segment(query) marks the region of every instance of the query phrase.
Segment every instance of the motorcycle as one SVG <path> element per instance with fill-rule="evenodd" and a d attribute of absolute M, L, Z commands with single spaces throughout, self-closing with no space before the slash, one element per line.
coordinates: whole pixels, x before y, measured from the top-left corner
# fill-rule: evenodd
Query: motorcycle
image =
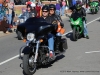
<path fill-rule="evenodd" d="M 80 14 L 76 13 L 72 13 L 70 20 L 70 24 L 73 31 L 73 40 L 76 41 L 80 38 L 78 37 L 82 37 L 83 36 L 84 38 L 84 27 L 82 19 L 82 16 Z"/>
<path fill-rule="evenodd" d="M 67 48 L 67 40 L 64 38 L 63 37 L 60 41 L 59 39 L 60 43 L 60 45 L 59 48 L 60 52 L 58 53 L 56 53 L 56 50 L 54 50 L 55 56 L 52 60 L 49 56 L 49 52 L 50 50 L 48 46 L 48 42 L 47 35 L 53 31 L 54 28 L 55 30 L 55 25 L 50 24 L 45 22 L 44 19 L 38 18 L 29 18 L 26 22 L 26 23 L 18 27 L 20 28 L 17 28 L 21 30 L 24 29 L 23 31 L 26 31 L 21 33 L 25 34 L 23 36 L 25 37 L 24 40 L 26 42 L 26 46 L 24 46 L 23 50 L 21 47 L 19 55 L 23 62 L 23 71 L 26 73 L 24 74 L 31 75 L 35 73 L 38 66 L 42 65 L 46 65 L 50 63 L 50 62 L 55 60 L 57 56 L 59 56 L 63 54 L 63 52 L 64 54 Z M 54 39 L 57 40 L 56 39 L 56 35 Z M 54 44 L 56 45 L 56 40 L 55 42 Z"/>
<path fill-rule="evenodd" d="M 95 1 L 94 1 L 90 3 L 90 10 L 92 14 L 97 14 L 97 13 L 99 10 L 99 5 L 98 7 L 99 3 Z"/>
<path fill-rule="evenodd" d="M 17 20 L 17 24 L 20 24 L 25 22 L 26 21 L 26 17 L 24 16 L 20 16 L 18 22 Z M 23 37 L 21 32 L 16 29 L 16 33 L 18 38 L 18 40 L 23 40 Z"/>

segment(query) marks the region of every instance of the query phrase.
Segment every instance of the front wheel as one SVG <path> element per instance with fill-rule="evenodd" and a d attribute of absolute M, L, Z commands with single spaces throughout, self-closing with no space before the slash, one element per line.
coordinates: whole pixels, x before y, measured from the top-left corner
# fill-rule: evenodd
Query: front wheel
<path fill-rule="evenodd" d="M 76 41 L 78 40 L 78 32 L 74 26 L 73 31 L 73 40 Z"/>
<path fill-rule="evenodd" d="M 36 67 L 37 69 L 36 63 L 34 63 L 34 56 L 30 56 L 29 54 L 25 54 L 23 57 L 23 70 L 26 75 L 33 75 L 36 71 Z"/>

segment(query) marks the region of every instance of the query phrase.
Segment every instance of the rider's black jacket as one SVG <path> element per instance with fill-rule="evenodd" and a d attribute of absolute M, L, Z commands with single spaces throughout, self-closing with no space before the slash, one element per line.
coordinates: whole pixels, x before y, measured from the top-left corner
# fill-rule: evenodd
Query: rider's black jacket
<path fill-rule="evenodd" d="M 49 19 L 50 23 L 53 23 L 55 21 L 59 21 L 62 28 L 64 27 L 64 23 L 62 21 L 61 17 L 58 15 L 54 14 L 48 17 L 50 17 L 50 21 Z"/>
<path fill-rule="evenodd" d="M 42 15 L 42 18 L 44 18 L 46 22 L 51 24 L 54 25 L 55 28 L 54 31 L 57 29 L 57 25 L 52 24 L 51 17 L 49 16 L 48 15 L 45 19 Z"/>
<path fill-rule="evenodd" d="M 47 23 L 51 23 L 51 24 L 55 25 L 55 30 L 56 30 L 58 26 L 56 22 L 56 24 L 53 24 L 54 21 L 59 21 L 61 24 L 62 29 L 64 26 L 64 25 L 60 16 L 58 15 L 53 15 L 51 16 L 47 16 L 45 19 Z"/>
<path fill-rule="evenodd" d="M 77 6 L 73 6 L 69 8 L 74 12 L 76 12 L 80 14 L 81 16 L 82 14 L 83 20 L 85 20 L 86 14 L 86 12 L 84 8 L 82 6 L 81 9 L 77 10 L 76 7 Z"/>

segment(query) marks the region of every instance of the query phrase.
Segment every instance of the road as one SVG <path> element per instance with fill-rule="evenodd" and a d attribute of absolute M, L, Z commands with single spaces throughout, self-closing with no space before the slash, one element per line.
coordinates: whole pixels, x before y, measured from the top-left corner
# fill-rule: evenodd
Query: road
<path fill-rule="evenodd" d="M 43 68 L 38 69 L 34 75 L 100 75 L 100 58 L 99 60 L 100 54 L 100 38 L 99 40 L 100 34 L 100 24 L 99 20 L 95 20 L 100 17 L 100 15 L 99 17 L 100 11 L 99 13 L 94 15 L 91 14 L 87 14 L 87 18 L 88 28 L 90 39 L 86 39 L 84 38 L 80 39 L 76 42 L 72 41 L 71 38 L 72 38 L 71 33 L 67 34 L 66 33 L 66 37 L 68 42 L 68 49 L 64 55 L 58 58 L 56 62 L 55 62 L 50 66 Z M 9 58 L 11 58 L 17 55 L 18 55 L 19 49 L 20 47 L 24 45 L 25 44 L 21 41 L 17 40 L 15 32 L 14 34 L 5 36 L 6 37 L 0 37 L 0 75 L 24 75 L 23 72 L 22 67 L 21 69 L 20 64 L 22 61 L 16 57 L 12 60 L 5 63 L 4 62 L 5 60 L 9 60 Z M 71 24 L 67 21 L 70 19 L 66 18 L 62 20 L 65 24 L 66 32 L 69 32 L 71 30 L 70 25 Z"/>

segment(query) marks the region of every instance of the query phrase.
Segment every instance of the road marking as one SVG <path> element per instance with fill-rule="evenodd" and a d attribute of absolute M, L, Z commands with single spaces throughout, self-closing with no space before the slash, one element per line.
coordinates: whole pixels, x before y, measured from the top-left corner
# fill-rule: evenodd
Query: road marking
<path fill-rule="evenodd" d="M 4 61 L 0 63 L 0 65 L 2 65 L 18 57 L 20 56 L 18 55 L 17 55 L 13 57 Z"/>
<path fill-rule="evenodd" d="M 13 57 L 4 61 L 0 63 L 0 65 L 2 65 L 18 57 L 20 56 L 18 55 L 17 55 Z M 98 18 L 93 20 L 87 23 L 87 25 L 99 19 L 100 19 L 100 17 Z M 70 31 L 62 35 L 63 36 L 73 31 Z"/>
<path fill-rule="evenodd" d="M 92 51 L 88 52 L 84 52 L 87 53 L 91 53 L 100 52 L 100 51 Z"/>

